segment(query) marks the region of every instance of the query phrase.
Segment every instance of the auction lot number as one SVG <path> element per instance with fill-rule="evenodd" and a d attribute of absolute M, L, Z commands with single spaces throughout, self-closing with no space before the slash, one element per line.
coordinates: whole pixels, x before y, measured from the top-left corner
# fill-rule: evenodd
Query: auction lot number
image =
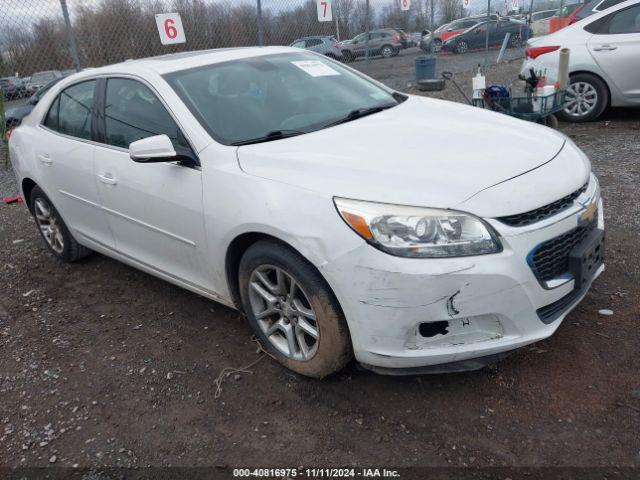
<path fill-rule="evenodd" d="M 166 13 L 164 14 L 156 14 L 155 16 L 156 22 L 160 37 L 161 43 L 164 45 L 183 43 L 187 42 L 179 13 Z"/>

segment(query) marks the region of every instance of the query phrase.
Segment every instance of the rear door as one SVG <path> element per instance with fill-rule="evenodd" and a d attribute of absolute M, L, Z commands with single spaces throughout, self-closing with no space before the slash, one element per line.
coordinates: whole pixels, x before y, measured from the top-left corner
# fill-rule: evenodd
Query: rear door
<path fill-rule="evenodd" d="M 614 85 L 624 98 L 625 102 L 636 104 L 640 104 L 640 3 L 620 10 L 598 20 L 598 27 L 588 41 L 588 49 L 594 59 L 608 78 L 609 82 Z"/>
<path fill-rule="evenodd" d="M 39 129 L 39 138 L 35 150 L 39 174 L 43 188 L 76 238 L 82 236 L 108 247 L 113 247 L 114 242 L 105 217 L 100 208 L 97 190 L 93 175 L 95 151 L 93 140 L 95 136 L 95 110 L 94 105 L 97 80 L 88 80 L 67 87 L 56 97 Z"/>
<path fill-rule="evenodd" d="M 170 138 L 176 151 L 198 158 L 172 115 L 152 88 L 136 78 L 106 78 L 100 116 L 105 119 L 101 126 L 101 145 L 96 145 L 95 164 L 95 176 L 101 201 L 116 242 L 116 249 L 126 256 L 161 273 L 201 288 L 210 288 L 213 277 L 209 273 L 202 204 L 202 176 L 200 168 L 177 163 L 137 163 L 130 158 L 128 148 L 133 141 L 165 133 Z"/>

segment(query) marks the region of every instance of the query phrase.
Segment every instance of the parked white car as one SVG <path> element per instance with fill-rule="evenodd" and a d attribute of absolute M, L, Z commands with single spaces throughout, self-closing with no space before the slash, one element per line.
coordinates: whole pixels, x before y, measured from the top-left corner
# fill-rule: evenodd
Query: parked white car
<path fill-rule="evenodd" d="M 375 371 L 399 373 L 479 368 L 513 350 L 550 336 L 603 270 L 603 218 L 599 187 L 586 156 L 565 136 L 545 127 L 464 105 L 398 93 L 352 69 L 317 54 L 283 46 L 183 53 L 122 63 L 79 73 L 55 85 L 10 137 L 11 160 L 26 202 L 51 252 L 63 261 L 76 261 L 94 250 L 233 308 L 242 309 L 263 345 L 284 365 L 303 374 L 319 378 L 341 369 L 352 356 Z"/>
<path fill-rule="evenodd" d="M 599 117 L 608 106 L 640 106 L 640 2 L 636 0 L 629 0 L 585 18 L 554 33 L 546 36 L 529 40 L 522 69 L 523 76 L 531 69 L 545 71 L 552 80 L 557 77 L 560 48 L 570 48 L 570 62 L 569 66 L 570 84 L 567 94 L 566 108 L 558 114 L 566 120 L 577 122 L 591 121 Z"/>

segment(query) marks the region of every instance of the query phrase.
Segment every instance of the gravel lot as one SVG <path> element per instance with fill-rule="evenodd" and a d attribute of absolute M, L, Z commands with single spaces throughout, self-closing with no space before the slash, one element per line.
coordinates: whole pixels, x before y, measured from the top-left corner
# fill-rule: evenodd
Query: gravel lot
<path fill-rule="evenodd" d="M 588 295 L 551 338 L 517 352 L 499 364 L 475 373 L 411 377 L 385 377 L 362 371 L 353 364 L 340 374 L 318 382 L 288 372 L 257 350 L 249 325 L 238 313 L 97 254 L 75 265 L 62 265 L 48 253 L 24 205 L 0 205 L 0 455 L 1 466 L 78 465 L 82 467 L 117 466 L 316 466 L 320 465 L 521 467 L 640 467 L 640 358 L 636 352 L 640 343 L 638 296 L 640 292 L 639 234 L 640 174 L 640 112 L 631 110 L 609 111 L 601 121 L 585 125 L 560 124 L 562 128 L 590 157 L 603 189 L 607 227 L 607 268 Z M 517 74 L 519 61 L 489 69 L 489 82 L 507 82 Z M 11 170 L 0 158 L 0 197 L 16 192 Z M 227 367 L 239 368 L 251 365 L 246 371 L 234 372 L 215 383 Z M 457 92 L 450 86 L 440 97 L 459 100 Z M 384 74 L 406 78 L 399 65 Z M 599 309 L 612 309 L 613 316 L 599 316 Z M 469 83 L 470 73 L 458 77 L 463 84 Z M 408 62 L 404 55 L 390 61 Z"/>

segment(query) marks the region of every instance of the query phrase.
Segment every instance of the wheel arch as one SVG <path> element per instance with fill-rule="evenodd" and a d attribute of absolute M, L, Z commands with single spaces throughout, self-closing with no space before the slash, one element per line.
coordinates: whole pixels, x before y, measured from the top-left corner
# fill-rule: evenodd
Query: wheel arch
<path fill-rule="evenodd" d="M 24 177 L 21 183 L 21 186 L 25 204 L 26 204 L 27 208 L 31 211 L 31 195 L 33 188 L 37 186 L 37 183 L 29 177 Z"/>
<path fill-rule="evenodd" d="M 306 256 L 297 248 L 290 243 L 274 235 L 258 231 L 252 231 L 239 234 L 228 245 L 225 256 L 225 274 L 227 282 L 227 286 L 233 303 L 238 310 L 242 311 L 242 305 L 239 288 L 239 268 L 240 262 L 244 254 L 251 246 L 260 241 L 268 240 L 281 245 L 291 250 L 302 258 L 317 271 L 334 298 L 338 308 L 342 311 L 342 307 L 333 289 L 321 270 Z"/>

